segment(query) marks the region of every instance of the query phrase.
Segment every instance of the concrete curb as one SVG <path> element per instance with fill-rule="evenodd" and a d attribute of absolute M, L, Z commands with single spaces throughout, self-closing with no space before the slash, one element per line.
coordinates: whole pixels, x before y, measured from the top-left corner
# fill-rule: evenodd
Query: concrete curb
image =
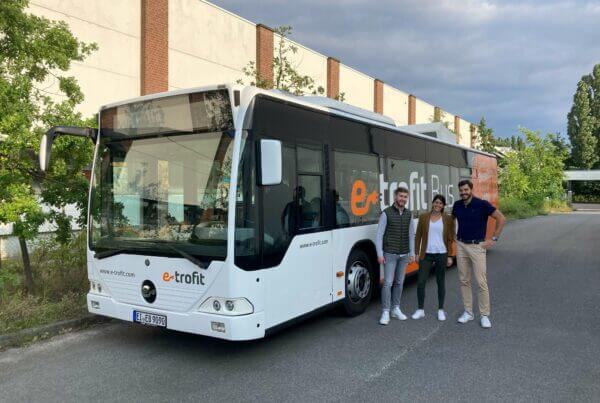
<path fill-rule="evenodd" d="M 56 335 L 68 332 L 74 330 L 82 329 L 92 325 L 111 321 L 111 319 L 106 317 L 91 314 L 80 318 L 61 321 L 38 327 L 25 329 L 12 333 L 0 335 L 0 351 L 10 347 L 17 347 L 22 345 L 27 342 L 35 340 L 46 339 Z"/>

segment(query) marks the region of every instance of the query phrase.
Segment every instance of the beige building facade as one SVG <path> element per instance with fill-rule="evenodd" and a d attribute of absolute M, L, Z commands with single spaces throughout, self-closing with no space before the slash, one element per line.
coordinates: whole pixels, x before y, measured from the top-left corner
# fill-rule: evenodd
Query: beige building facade
<path fill-rule="evenodd" d="M 219 83 L 234 82 L 245 77 L 241 69 L 250 62 L 255 62 L 263 78 L 272 78 L 272 61 L 280 39 L 269 27 L 254 23 L 203 0 L 30 0 L 29 13 L 55 20 L 64 21 L 79 40 L 96 43 L 99 49 L 82 62 L 73 63 L 69 74 L 76 77 L 85 95 L 85 101 L 78 107 L 84 116 L 93 115 L 101 105 L 150 93 Z M 347 103 L 390 116 L 399 125 L 430 123 L 434 117 L 435 106 L 427 102 L 346 65 L 334 58 L 321 54 L 298 43 L 292 42 L 298 49 L 291 59 L 299 73 L 311 76 L 317 85 L 323 87 L 327 96 L 334 98 L 342 92 Z M 447 127 L 455 133 L 459 144 L 471 146 L 476 138 L 476 126 L 458 116 L 440 108 Z M 57 92 L 57 83 L 49 82 L 47 92 Z"/>

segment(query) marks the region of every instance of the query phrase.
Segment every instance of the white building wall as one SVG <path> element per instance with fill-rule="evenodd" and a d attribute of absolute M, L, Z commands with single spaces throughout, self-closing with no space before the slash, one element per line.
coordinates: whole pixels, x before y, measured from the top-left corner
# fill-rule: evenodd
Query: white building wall
<path fill-rule="evenodd" d="M 442 116 L 443 114 L 442 121 L 443 123 L 447 124 L 447 126 L 450 130 L 455 131 L 454 124 L 454 115 L 448 112 L 442 110 Z"/>
<path fill-rule="evenodd" d="M 408 125 L 408 100 L 409 94 L 394 88 L 384 83 L 383 96 L 383 114 L 394 119 L 397 125 Z"/>
<path fill-rule="evenodd" d="M 373 111 L 374 107 L 374 79 L 351 68 L 340 63 L 340 80 L 339 87 L 340 93 L 344 93 L 345 97 L 345 102 L 368 110 Z"/>
<path fill-rule="evenodd" d="M 473 143 L 470 138 L 470 146 L 476 148 L 474 147 L 478 147 L 480 144 L 479 137 L 479 133 L 478 128 L 475 124 L 473 135 L 475 136 L 475 140 Z"/>
<path fill-rule="evenodd" d="M 31 13 L 51 19 L 65 21 L 75 36 L 81 41 L 97 43 L 100 48 L 82 62 L 74 62 L 68 74 L 76 77 L 85 96 L 85 100 L 78 108 L 84 116 L 91 116 L 103 104 L 139 96 L 140 90 L 141 5 L 139 0 L 31 0 L 28 9 Z M 218 83 L 234 82 L 245 78 L 241 69 L 256 58 L 256 24 L 203 0 L 170 0 L 169 8 L 169 90 Z M 373 78 L 340 63 L 340 92 L 344 94 L 347 103 L 373 111 Z M 327 57 L 299 44 L 294 43 L 298 49 L 297 54 L 291 56 L 292 62 L 300 73 L 314 77 L 316 86 L 322 86 L 326 92 L 327 70 Z M 400 124 L 408 124 L 408 94 L 384 84 L 384 113 Z M 430 123 L 434 113 L 434 106 L 417 98 L 416 103 L 416 123 Z M 470 123 L 461 119 L 461 144 L 470 145 Z M 50 81 L 46 90 L 51 93 L 57 92 L 57 83 Z M 454 129 L 453 115 L 448 113 L 444 120 Z M 279 39 L 274 37 L 275 50 Z"/>
<path fill-rule="evenodd" d="M 139 0 L 122 1 L 118 0 L 30 0 L 28 11 L 33 14 L 53 20 L 66 22 L 74 36 L 79 40 L 88 43 L 95 42 L 99 48 L 82 62 L 72 62 L 71 68 L 65 75 L 76 77 L 85 97 L 84 102 L 77 107 L 84 117 L 89 117 L 98 111 L 100 105 L 140 95 L 140 46 L 141 6 Z M 58 93 L 58 82 L 53 78 L 45 89 L 49 93 Z M 56 96 L 57 100 L 61 100 L 61 96 Z"/>
<path fill-rule="evenodd" d="M 416 101 L 416 124 L 429 123 L 433 122 L 434 110 L 434 106 L 428 103 L 417 98 Z"/>
<path fill-rule="evenodd" d="M 471 141 L 470 124 L 467 120 L 460 119 L 460 144 L 463 145 L 471 147 Z"/>
<path fill-rule="evenodd" d="M 178 0 L 169 2 L 169 90 L 193 87 L 211 84 L 234 82 L 245 77 L 242 72 L 242 68 L 246 66 L 248 62 L 256 60 L 256 29 L 255 24 L 205 1 L 191 0 Z"/>
<path fill-rule="evenodd" d="M 302 75 L 307 75 L 314 79 L 314 87 L 315 91 L 319 86 L 323 88 L 323 94 L 327 94 L 327 57 L 304 46 L 290 40 L 286 40 L 285 46 L 295 46 L 297 50 L 296 53 L 288 51 L 287 56 L 288 59 L 297 72 Z M 274 37 L 274 57 L 278 56 L 281 37 L 275 34 Z"/>

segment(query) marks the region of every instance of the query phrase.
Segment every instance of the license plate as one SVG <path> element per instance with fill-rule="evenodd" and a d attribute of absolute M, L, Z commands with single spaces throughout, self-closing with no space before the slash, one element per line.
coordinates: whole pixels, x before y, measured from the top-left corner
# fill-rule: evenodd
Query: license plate
<path fill-rule="evenodd" d="M 133 311 L 133 321 L 147 326 L 166 327 L 167 325 L 167 317 L 164 315 L 160 315 L 156 314 L 137 311 Z"/>

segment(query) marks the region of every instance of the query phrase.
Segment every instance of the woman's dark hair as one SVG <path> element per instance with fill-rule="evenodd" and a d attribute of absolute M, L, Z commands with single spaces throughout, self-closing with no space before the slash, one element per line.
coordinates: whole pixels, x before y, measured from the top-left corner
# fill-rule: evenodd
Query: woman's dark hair
<path fill-rule="evenodd" d="M 446 205 L 446 200 L 444 196 L 440 194 L 438 194 L 433 197 L 432 204 L 437 200 L 440 200 L 445 207 Z"/>

